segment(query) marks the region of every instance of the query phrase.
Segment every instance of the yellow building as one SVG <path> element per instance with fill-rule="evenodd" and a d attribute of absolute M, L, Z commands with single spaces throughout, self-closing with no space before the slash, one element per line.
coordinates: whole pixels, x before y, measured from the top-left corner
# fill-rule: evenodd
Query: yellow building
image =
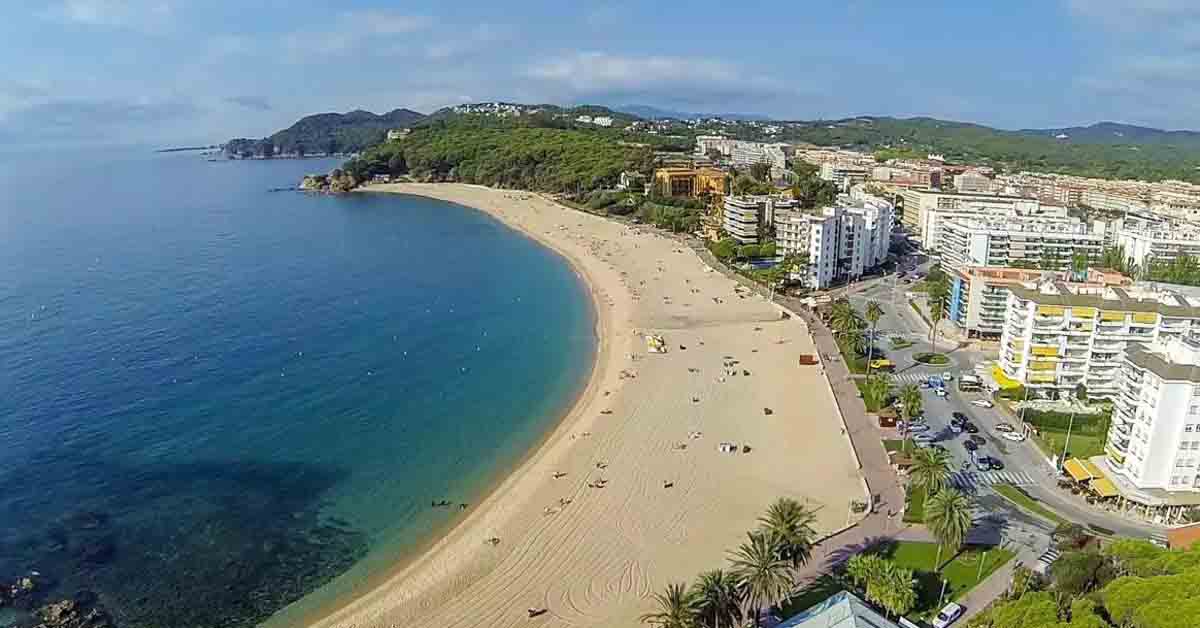
<path fill-rule="evenodd" d="M 728 174 L 718 169 L 712 168 L 666 167 L 657 169 L 654 174 L 654 191 L 661 196 L 697 198 L 707 197 L 719 202 L 724 195 Z"/>

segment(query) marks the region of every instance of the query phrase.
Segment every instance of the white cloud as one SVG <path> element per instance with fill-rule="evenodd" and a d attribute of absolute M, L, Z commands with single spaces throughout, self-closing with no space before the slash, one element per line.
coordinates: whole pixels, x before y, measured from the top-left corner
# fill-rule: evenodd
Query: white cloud
<path fill-rule="evenodd" d="M 431 28 L 433 20 L 426 16 L 409 14 L 382 9 L 342 12 L 330 23 L 324 24 L 318 29 L 294 32 L 284 36 L 284 44 L 294 56 L 305 57 L 315 54 L 326 56 L 344 54 L 368 46 L 376 46 L 399 35 L 406 35 Z"/>
<path fill-rule="evenodd" d="M 532 88 L 546 94 L 551 100 L 619 104 L 647 102 L 665 106 L 685 106 L 726 110 L 730 107 L 749 107 L 755 110 L 762 110 L 798 94 L 801 90 L 767 76 L 758 75 L 739 66 L 715 59 L 656 55 L 632 56 L 601 52 L 576 52 L 536 62 L 525 70 L 525 77 L 534 81 Z"/>
<path fill-rule="evenodd" d="M 1084 38 L 1095 43 L 1096 52 L 1087 56 L 1088 65 L 1074 82 L 1086 99 L 1090 99 L 1105 117 L 1175 128 L 1195 128 L 1200 126 L 1200 107 L 1191 105 L 1200 99 L 1200 3 L 1195 0 L 1067 0 L 1068 14 L 1074 19 Z"/>
<path fill-rule="evenodd" d="M 484 51 L 502 42 L 510 40 L 513 36 L 513 30 L 505 26 L 484 23 L 476 26 L 468 30 L 465 34 L 453 33 L 448 33 L 440 37 L 426 48 L 425 55 L 429 60 L 444 60 L 461 57 Z"/>
<path fill-rule="evenodd" d="M 66 23 L 92 27 L 125 28 L 150 32 L 160 31 L 170 26 L 175 18 L 175 4 L 167 0 L 60 0 L 41 13 L 43 18 Z"/>

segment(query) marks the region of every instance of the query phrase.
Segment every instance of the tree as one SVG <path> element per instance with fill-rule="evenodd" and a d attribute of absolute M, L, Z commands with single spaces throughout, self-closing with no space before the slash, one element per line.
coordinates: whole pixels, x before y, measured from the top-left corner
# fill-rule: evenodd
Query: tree
<path fill-rule="evenodd" d="M 1106 584 L 1116 576 L 1110 560 L 1096 551 L 1078 550 L 1064 553 L 1051 564 L 1049 576 L 1056 591 L 1064 600 L 1090 593 Z"/>
<path fill-rule="evenodd" d="M 913 572 L 877 555 L 869 553 L 861 553 L 852 557 L 847 561 L 845 574 L 848 578 L 863 594 L 868 599 L 886 610 L 889 614 L 902 615 L 910 611 L 915 605 L 917 598 L 912 582 Z"/>
<path fill-rule="evenodd" d="M 862 396 L 865 404 L 868 411 L 875 412 L 881 409 L 886 403 L 892 388 L 891 378 L 886 375 L 878 375 L 868 376 L 861 386 Z"/>
<path fill-rule="evenodd" d="M 949 452 L 939 449 L 928 448 L 919 450 L 914 455 L 910 474 L 915 485 L 925 489 L 927 494 L 931 496 L 940 492 L 947 486 L 952 470 Z"/>
<path fill-rule="evenodd" d="M 863 322 L 860 316 L 847 299 L 841 298 L 834 302 L 831 311 L 831 324 L 834 331 L 841 334 L 847 333 L 853 330 L 861 330 L 863 326 Z"/>
<path fill-rule="evenodd" d="M 870 376 L 871 366 L 871 362 L 873 358 L 874 340 L 875 342 L 877 325 L 884 313 L 882 306 L 877 302 L 873 300 L 867 302 L 864 314 L 864 317 L 870 326 L 870 341 L 868 344 L 868 360 L 867 375 Z"/>
<path fill-rule="evenodd" d="M 699 623 L 706 628 L 736 628 L 742 619 L 740 594 L 737 580 L 732 573 L 719 569 L 702 572 L 692 588 L 692 595 L 697 599 Z"/>
<path fill-rule="evenodd" d="M 647 624 L 661 628 L 695 628 L 699 607 L 699 600 L 687 587 L 686 583 L 672 583 L 667 586 L 665 593 L 654 593 L 653 598 L 659 608 L 653 612 L 641 615 L 640 620 L 643 624 Z"/>
<path fill-rule="evenodd" d="M 792 591 L 794 572 L 790 561 L 782 558 L 768 535 L 760 532 L 750 532 L 747 541 L 731 554 L 731 566 L 739 585 L 743 603 L 743 614 L 753 616 L 755 626 L 759 626 L 759 617 L 761 610 L 780 603 L 786 599 Z"/>
<path fill-rule="evenodd" d="M 387 167 L 389 172 L 394 175 L 402 175 L 408 172 L 407 164 L 402 152 L 396 152 L 388 161 Z"/>
<path fill-rule="evenodd" d="M 788 561 L 793 568 L 798 568 L 807 563 L 811 556 L 812 545 L 816 535 L 813 525 L 817 519 L 815 513 L 796 500 L 789 498 L 778 498 L 768 509 L 766 514 L 759 518 L 760 531 L 766 534 L 779 553 L 779 557 Z"/>
<path fill-rule="evenodd" d="M 758 162 L 750 165 L 750 176 L 756 180 L 762 182 L 769 182 L 770 178 L 771 166 L 768 162 Z"/>
<path fill-rule="evenodd" d="M 901 388 L 899 392 L 898 397 L 905 424 L 905 435 L 907 435 L 907 428 L 915 418 L 921 415 L 923 410 L 923 400 L 920 392 L 918 388 L 915 384 L 908 384 Z M 908 439 L 904 438 L 904 447 L 907 448 Z"/>
<path fill-rule="evenodd" d="M 971 510 L 973 506 L 970 497 L 956 489 L 947 488 L 928 498 L 925 503 L 925 524 L 939 544 L 938 559 L 938 567 L 940 571 L 940 558 L 943 548 L 949 547 L 956 553 L 965 541 L 972 523 Z"/>
<path fill-rule="evenodd" d="M 930 353 L 936 353 L 936 338 L 937 328 L 944 316 L 943 305 L 939 301 L 929 300 L 930 309 L 929 313 L 931 326 L 930 329 Z"/>

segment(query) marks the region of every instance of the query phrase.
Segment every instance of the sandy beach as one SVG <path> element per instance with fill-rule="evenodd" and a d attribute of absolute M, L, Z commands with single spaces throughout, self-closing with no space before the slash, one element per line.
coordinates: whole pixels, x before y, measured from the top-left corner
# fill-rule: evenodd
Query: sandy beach
<path fill-rule="evenodd" d="M 381 580 L 376 587 L 310 624 L 322 628 L 422 626 L 445 628 L 532 626 L 631 627 L 653 604 L 649 596 L 670 582 L 691 580 L 701 571 L 725 565 L 727 551 L 740 543 L 769 503 L 781 496 L 799 498 L 818 510 L 820 531 L 833 532 L 850 524 L 849 501 L 865 499 L 863 483 L 830 390 L 818 366 L 798 366 L 797 355 L 814 351 L 806 326 L 799 319 L 782 320 L 780 308 L 755 295 L 738 295 L 735 282 L 710 269 L 686 246 L 647 227 L 635 228 L 565 208 L 529 193 L 450 184 L 371 185 L 369 191 L 417 194 L 479 208 L 563 254 L 587 282 L 596 304 L 601 345 L 592 379 L 575 407 L 540 447 L 457 526 L 422 555 Z M 643 332 L 664 335 L 668 353 L 648 354 Z M 738 454 L 718 451 L 722 442 L 737 444 Z M 530 607 L 548 610 L 532 620 L 525 611 Z"/>

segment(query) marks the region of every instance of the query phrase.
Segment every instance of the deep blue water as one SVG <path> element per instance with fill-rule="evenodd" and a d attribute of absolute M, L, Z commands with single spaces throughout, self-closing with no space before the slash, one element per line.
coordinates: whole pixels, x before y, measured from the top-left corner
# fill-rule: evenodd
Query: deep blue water
<path fill-rule="evenodd" d="M 325 583 L 301 608 L 344 593 L 462 515 L 458 509 L 430 509 L 431 500 L 471 502 L 534 445 L 584 384 L 594 352 L 593 314 L 584 287 L 562 259 L 481 213 L 448 203 L 387 195 L 315 196 L 267 191 L 335 165 L 327 161 L 209 163 L 196 155 L 99 154 L 0 160 L 0 582 L 36 570 L 42 572 L 50 599 L 87 590 L 124 626 L 249 626 Z"/>

